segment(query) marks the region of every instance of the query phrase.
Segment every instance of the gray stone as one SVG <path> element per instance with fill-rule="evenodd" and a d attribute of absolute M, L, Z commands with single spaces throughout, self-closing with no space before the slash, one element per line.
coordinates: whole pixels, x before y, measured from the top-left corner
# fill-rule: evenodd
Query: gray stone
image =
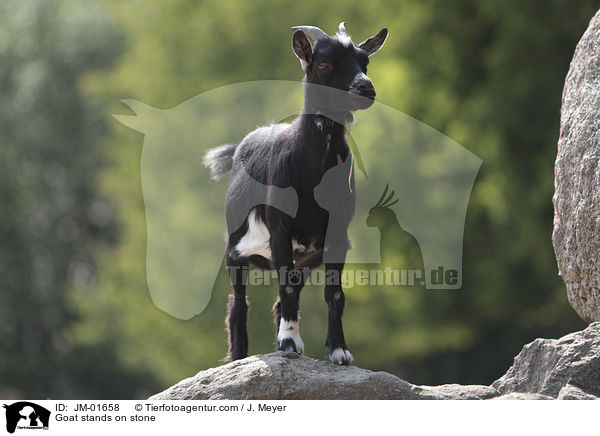
<path fill-rule="evenodd" d="M 512 366 L 505 375 L 491 385 L 503 394 L 516 392 L 527 393 L 537 393 L 557 398 L 563 388 L 569 385 L 576 387 L 587 395 L 600 396 L 600 322 L 592 324 L 584 330 L 567 335 L 559 339 L 537 339 L 531 343 L 524 346 L 522 350 L 515 358 Z M 573 388 L 566 388 L 562 397 L 575 395 Z"/>
<path fill-rule="evenodd" d="M 580 388 L 576 386 L 570 385 L 572 384 L 568 384 L 562 388 L 559 393 L 558 398 L 560 400 L 596 400 L 600 399 L 599 397 L 589 394 L 585 392 Z"/>
<path fill-rule="evenodd" d="M 499 395 L 495 389 L 487 386 L 465 386 L 453 384 L 438 386 L 416 386 L 386 372 L 375 372 L 351 366 L 341 367 L 325 361 L 316 360 L 293 353 L 278 352 L 269 354 L 253 356 L 218 367 L 199 372 L 193 377 L 183 380 L 170 388 L 151 397 L 156 400 L 177 399 L 185 400 L 200 399 L 246 399 L 250 400 L 287 399 L 486 399 Z"/>
<path fill-rule="evenodd" d="M 494 400 L 553 400 L 554 398 L 550 396 L 534 393 L 523 393 L 516 392 L 512 393 L 506 394 L 496 397 L 490 399 Z"/>
<path fill-rule="evenodd" d="M 600 11 L 593 18 L 576 48 L 565 83 L 562 99 L 560 134 L 555 169 L 555 177 L 553 245 L 558 262 L 558 269 L 566 285 L 569 302 L 581 317 L 589 322 L 600 321 Z"/>

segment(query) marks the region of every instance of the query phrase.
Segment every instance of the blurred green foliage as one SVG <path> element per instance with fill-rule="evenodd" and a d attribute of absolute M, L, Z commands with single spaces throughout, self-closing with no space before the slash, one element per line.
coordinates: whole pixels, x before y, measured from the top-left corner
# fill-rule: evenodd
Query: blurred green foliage
<path fill-rule="evenodd" d="M 51 397 L 58 395 L 90 395 L 89 385 L 73 382 L 84 369 L 83 363 L 93 361 L 98 371 L 112 372 L 115 378 L 102 387 L 105 395 L 121 395 L 138 386 L 134 380 L 144 378 L 114 364 L 113 344 L 97 343 L 92 349 L 78 343 L 71 334 L 70 326 L 79 319 L 79 311 L 69 303 L 69 289 L 92 285 L 95 280 L 94 246 L 117 243 L 117 228 L 111 200 L 101 194 L 95 178 L 104 160 L 98 147 L 100 139 L 108 133 L 102 99 L 84 95 L 80 83 L 90 71 L 115 66 L 115 61 L 124 49 L 124 38 L 109 15 L 97 6 L 84 6 L 74 1 L 7 1 L 0 5 L 0 201 L 2 208 L 0 224 L 0 389 L 4 396 Z M 108 360 L 91 359 L 99 354 Z"/>
<path fill-rule="evenodd" d="M 331 3 L 279 2 L 272 0 L 207 2 L 146 0 L 77 2 L 73 1 L 11 0 L 0 4 L 0 297 L 0 396 L 39 398 L 92 397 L 96 398 L 141 397 L 220 362 L 227 352 L 223 318 L 229 285 L 224 273 L 218 277 L 210 304 L 201 315 L 189 321 L 176 320 L 155 307 L 149 297 L 145 271 L 146 226 L 139 168 L 143 136 L 109 119 L 109 113 L 128 113 L 117 99 L 132 98 L 165 109 L 211 88 L 241 81 L 270 79 L 301 80 L 302 72 L 290 49 L 291 25 L 312 24 L 332 33 L 342 19 L 357 42 L 386 26 L 390 29 L 389 41 L 368 67 L 380 100 L 419 119 L 451 137 L 484 160 L 470 201 L 465 230 L 463 290 L 456 291 L 425 291 L 419 288 L 348 289 L 345 319 L 346 338 L 359 366 L 390 371 L 417 383 L 490 383 L 506 370 L 524 343 L 540 336 L 554 337 L 584 326 L 568 304 L 551 245 L 553 174 L 562 86 L 575 45 L 600 3 L 589 0 L 515 1 L 440 0 L 391 2 L 345 0 Z M 326 309 L 320 288 L 307 287 L 302 294 L 302 334 L 309 356 L 325 358 Z M 253 354 L 273 351 L 274 330 L 270 310 L 277 291 L 267 287 L 250 292 L 250 350 Z M 395 256 L 405 257 L 401 246 Z"/>

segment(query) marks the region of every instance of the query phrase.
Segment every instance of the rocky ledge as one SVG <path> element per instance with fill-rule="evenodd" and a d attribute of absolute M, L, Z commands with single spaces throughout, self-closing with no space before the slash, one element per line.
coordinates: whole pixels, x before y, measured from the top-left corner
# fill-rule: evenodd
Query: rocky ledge
<path fill-rule="evenodd" d="M 490 386 L 449 384 L 438 386 L 417 386 L 386 372 L 376 372 L 352 366 L 341 367 L 325 361 L 316 360 L 293 353 L 280 352 L 253 356 L 218 367 L 202 371 L 151 397 L 156 400 L 233 399 L 258 400 L 305 399 L 407 399 L 411 400 L 476 399 L 598 399 L 600 395 L 600 322 L 592 324 L 585 330 L 567 335 L 559 339 L 537 339 L 523 347 L 508 372 Z"/>

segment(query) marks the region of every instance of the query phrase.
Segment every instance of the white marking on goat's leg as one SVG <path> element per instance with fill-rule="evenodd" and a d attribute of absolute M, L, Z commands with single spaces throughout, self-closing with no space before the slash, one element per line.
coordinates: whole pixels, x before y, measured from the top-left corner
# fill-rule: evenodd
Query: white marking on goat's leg
<path fill-rule="evenodd" d="M 330 360 L 334 363 L 340 365 L 349 365 L 355 360 L 349 350 L 340 348 L 335 348 L 329 355 Z"/>
<path fill-rule="evenodd" d="M 299 333 L 299 326 L 298 321 L 284 320 L 286 319 L 281 318 L 277 339 L 280 346 L 286 339 L 290 339 L 295 343 L 296 350 L 299 354 L 303 354 L 304 349 L 304 345 Z M 291 349 L 286 349 L 283 351 L 295 351 Z"/>

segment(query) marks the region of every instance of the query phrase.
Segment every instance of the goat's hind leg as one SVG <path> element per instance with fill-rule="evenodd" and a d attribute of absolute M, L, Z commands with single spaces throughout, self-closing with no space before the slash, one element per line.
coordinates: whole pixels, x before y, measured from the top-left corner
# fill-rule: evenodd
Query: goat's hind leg
<path fill-rule="evenodd" d="M 232 292 L 229 296 L 227 316 L 226 322 L 229 333 L 229 346 L 228 357 L 232 360 L 237 360 L 247 357 L 248 353 L 247 319 L 248 305 L 246 297 L 246 287 L 248 268 L 248 260 L 244 258 L 237 259 L 233 258 L 228 250 L 226 255 L 225 262 L 229 275 L 232 286 Z"/>

